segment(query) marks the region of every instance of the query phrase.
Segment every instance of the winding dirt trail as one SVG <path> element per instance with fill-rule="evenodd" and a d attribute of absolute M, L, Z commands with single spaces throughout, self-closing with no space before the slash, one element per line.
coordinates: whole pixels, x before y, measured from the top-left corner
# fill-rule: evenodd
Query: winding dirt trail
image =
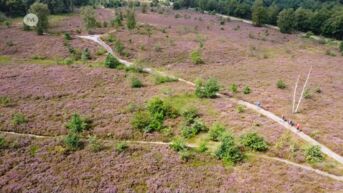
<path fill-rule="evenodd" d="M 226 98 L 231 101 L 237 104 L 243 105 L 250 109 L 255 111 L 260 114 L 261 114 L 278 123 L 285 128 L 289 130 L 294 133 L 307 142 L 312 145 L 316 145 L 320 147 L 323 153 L 334 159 L 338 162 L 343 165 L 343 157 L 340 155 L 334 152 L 324 145 L 315 140 L 306 134 L 302 132 L 297 130 L 296 128 L 291 126 L 280 117 L 271 112 L 257 106 L 246 101 L 236 99 L 232 98 L 229 97 L 219 93 L 217 93 L 218 98 L 219 97 Z M 93 41 L 97 43 L 106 49 L 108 53 L 115 55 L 111 47 L 101 40 L 101 35 L 91 35 L 87 36 L 78 36 L 79 38 L 86 39 Z M 160 72 L 151 68 L 143 68 L 143 71 L 149 73 L 154 74 L 158 74 L 171 77 L 176 79 L 181 82 L 183 82 L 189 85 L 194 86 L 196 85 L 192 82 L 173 76 L 166 74 L 168 73 Z M 131 62 L 121 59 L 117 57 L 120 62 L 129 67 L 133 65 Z"/>
<path fill-rule="evenodd" d="M 300 164 L 283 159 L 275 157 L 265 156 L 267 155 L 255 154 L 250 154 L 252 155 L 259 158 L 264 159 L 266 159 L 283 163 L 287 165 L 293 166 L 308 171 L 313 172 L 319 175 L 327 177 L 338 181 L 342 181 L 343 183 L 343 176 L 340 176 L 334 175 L 324 171 L 312 168 L 312 167 Z M 0 131 L 0 133 L 17 136 L 25 137 L 29 137 L 41 139 L 48 139 L 59 138 L 63 137 L 63 135 L 55 136 L 49 136 L 30 134 L 18 133 L 14 132 Z M 133 141 L 127 140 L 126 143 L 133 144 L 138 144 L 147 145 L 145 144 L 154 145 L 163 145 L 168 146 L 172 143 L 157 141 Z M 193 144 L 185 144 L 189 147 L 192 148 L 196 148 L 199 147 Z M 113 140 L 102 140 L 105 142 L 109 143 L 115 141 Z"/>

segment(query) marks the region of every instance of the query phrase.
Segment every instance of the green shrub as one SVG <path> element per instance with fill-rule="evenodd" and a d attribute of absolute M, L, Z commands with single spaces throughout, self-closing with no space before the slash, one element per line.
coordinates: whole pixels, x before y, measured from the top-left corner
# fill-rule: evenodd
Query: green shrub
<path fill-rule="evenodd" d="M 84 118 L 83 118 L 79 115 L 75 113 L 76 114 L 73 114 L 71 118 L 66 125 L 66 128 L 70 130 L 72 132 L 76 133 L 80 133 L 90 128 L 90 124 L 89 123 L 90 121 Z"/>
<path fill-rule="evenodd" d="M 11 22 L 8 20 L 7 19 L 4 23 L 7 28 L 10 28 L 11 26 Z"/>
<path fill-rule="evenodd" d="M 201 55 L 200 51 L 192 51 L 190 55 L 192 63 L 195 64 L 203 64 L 204 62 L 201 57 Z"/>
<path fill-rule="evenodd" d="M 6 144 L 6 141 L 4 137 L 2 136 L 0 136 L 0 149 L 1 149 L 5 148 Z"/>
<path fill-rule="evenodd" d="M 239 113 L 243 113 L 245 110 L 245 106 L 241 105 L 238 105 L 237 108 L 237 112 Z"/>
<path fill-rule="evenodd" d="M 115 148 L 115 150 L 119 152 L 119 153 L 123 152 L 130 147 L 128 145 L 126 142 L 118 142 L 120 143 L 116 143 Z"/>
<path fill-rule="evenodd" d="M 191 151 L 187 150 L 181 150 L 183 151 L 179 151 L 180 158 L 185 161 L 187 162 L 188 161 L 192 158 L 193 155 Z"/>
<path fill-rule="evenodd" d="M 249 86 L 246 86 L 243 91 L 243 93 L 247 95 L 251 93 L 251 90 Z"/>
<path fill-rule="evenodd" d="M 101 48 L 96 51 L 96 55 L 100 56 L 105 54 L 106 53 L 106 49 L 102 48 Z"/>
<path fill-rule="evenodd" d="M 81 55 L 81 59 L 84 61 L 92 59 L 91 58 L 90 52 L 88 48 L 87 48 L 85 49 L 84 49 Z"/>
<path fill-rule="evenodd" d="M 13 113 L 12 120 L 13 125 L 15 125 L 15 126 L 23 124 L 28 122 L 28 121 L 25 116 L 21 113 L 15 113 L 14 115 Z"/>
<path fill-rule="evenodd" d="M 221 143 L 219 147 L 216 151 L 215 153 L 216 157 L 225 161 L 228 161 L 235 164 L 243 160 L 244 158 L 244 156 L 239 147 L 235 145 L 234 139 L 231 135 L 227 134 L 225 134 L 221 139 Z"/>
<path fill-rule="evenodd" d="M 232 93 L 237 93 L 238 91 L 238 86 L 237 85 L 233 83 L 234 84 L 231 84 L 229 88 Z"/>
<path fill-rule="evenodd" d="M 161 98 L 155 97 L 149 101 L 147 105 L 147 109 L 150 113 L 151 115 L 155 117 L 159 117 L 164 120 L 164 119 L 168 117 L 168 118 L 172 118 L 176 116 L 177 114 L 176 110 L 174 109 L 169 105 L 165 102 L 160 99 Z"/>
<path fill-rule="evenodd" d="M 321 150 L 320 146 L 312 146 L 308 148 L 305 153 L 306 160 L 311 163 L 320 162 L 324 160 L 324 157 L 321 151 Z"/>
<path fill-rule="evenodd" d="M 139 88 L 143 87 L 143 83 L 136 77 L 132 77 L 131 80 L 131 87 L 134 88 Z"/>
<path fill-rule="evenodd" d="M 93 152 L 98 152 L 102 150 L 103 148 L 103 144 L 100 142 L 102 141 L 98 139 L 97 136 L 93 135 L 95 136 L 89 136 L 88 138 L 88 142 L 90 146 L 90 150 Z"/>
<path fill-rule="evenodd" d="M 64 35 L 64 39 L 67 40 L 72 40 L 72 38 L 70 34 L 71 33 L 65 32 Z"/>
<path fill-rule="evenodd" d="M 68 150 L 72 150 L 73 151 L 81 148 L 82 144 L 81 139 L 79 135 L 79 134 L 72 132 L 70 132 L 64 139 L 64 143 L 66 147 Z"/>
<path fill-rule="evenodd" d="M 282 80 L 278 80 L 276 86 L 277 84 L 277 88 L 281 89 L 285 89 L 287 86 Z"/>
<path fill-rule="evenodd" d="M 64 64 L 69 65 L 73 64 L 74 62 L 73 58 L 68 57 L 64 59 L 63 62 Z"/>
<path fill-rule="evenodd" d="M 30 154 L 31 157 L 35 157 L 36 154 L 39 149 L 40 148 L 36 145 L 32 145 L 29 150 Z"/>
<path fill-rule="evenodd" d="M 199 146 L 198 149 L 199 152 L 203 152 L 202 153 L 207 151 L 208 150 L 207 143 L 206 141 L 202 141 Z"/>
<path fill-rule="evenodd" d="M 192 107 L 188 109 L 186 109 L 186 110 L 182 112 L 182 115 L 186 123 L 186 125 L 188 125 L 193 124 L 195 119 L 199 117 L 199 114 L 197 109 L 193 107 Z"/>
<path fill-rule="evenodd" d="M 210 78 L 204 84 L 201 80 L 197 80 L 196 83 L 196 88 L 195 93 L 197 97 L 202 98 L 212 98 L 216 97 L 216 95 L 220 88 L 218 83 L 217 80 Z"/>
<path fill-rule="evenodd" d="M 174 139 L 173 139 L 170 145 L 170 146 L 173 150 L 178 152 L 187 150 L 187 147 L 185 143 L 184 139 L 183 139 L 179 137 L 178 137 Z"/>
<path fill-rule="evenodd" d="M 304 95 L 303 95 L 305 99 L 311 99 L 312 98 L 312 94 L 310 90 L 311 89 L 307 89 L 304 91 Z"/>
<path fill-rule="evenodd" d="M 201 132 L 205 132 L 209 130 L 208 129 L 199 119 L 195 119 L 194 121 L 195 122 L 190 125 L 186 125 L 186 126 L 182 128 L 181 132 L 183 137 L 185 138 L 189 138 L 193 137 Z"/>
<path fill-rule="evenodd" d="M 131 122 L 131 123 L 133 127 L 133 128 L 138 129 L 142 131 L 146 129 L 145 128 L 149 126 L 151 120 L 151 116 L 150 116 L 149 112 L 145 111 L 139 111 L 135 113 L 133 118 Z"/>
<path fill-rule="evenodd" d="M 143 73 L 144 73 L 144 68 L 140 66 L 136 65 L 129 65 L 131 66 L 126 66 L 125 69 L 126 72 Z"/>
<path fill-rule="evenodd" d="M 104 63 L 107 68 L 116 68 L 121 64 L 118 59 L 113 56 L 112 54 L 108 54 L 106 58 L 105 63 Z"/>
<path fill-rule="evenodd" d="M 124 55 L 124 50 L 125 48 L 122 42 L 118 40 L 116 41 L 115 42 L 114 46 L 116 53 L 117 51 L 120 55 Z"/>
<path fill-rule="evenodd" d="M 240 140 L 242 145 L 255 151 L 266 151 L 268 148 L 268 146 L 266 142 L 263 137 L 259 136 L 257 133 L 249 133 L 242 136 L 241 136 Z"/>
<path fill-rule="evenodd" d="M 2 107 L 6 107 L 10 106 L 13 102 L 12 102 L 11 98 L 10 98 L 6 96 L 0 96 L 0 106 Z"/>
<path fill-rule="evenodd" d="M 175 82 L 179 80 L 176 79 L 168 76 L 156 75 L 154 76 L 155 80 L 155 84 L 161 84 L 169 82 Z"/>
<path fill-rule="evenodd" d="M 127 28 L 130 30 L 134 29 L 136 26 L 136 21 L 135 14 L 134 10 L 128 10 L 126 15 L 127 21 Z"/>
<path fill-rule="evenodd" d="M 225 127 L 223 125 L 216 123 L 214 124 L 213 124 L 209 131 L 209 136 L 210 140 L 215 141 L 219 141 L 221 137 L 225 131 Z"/>

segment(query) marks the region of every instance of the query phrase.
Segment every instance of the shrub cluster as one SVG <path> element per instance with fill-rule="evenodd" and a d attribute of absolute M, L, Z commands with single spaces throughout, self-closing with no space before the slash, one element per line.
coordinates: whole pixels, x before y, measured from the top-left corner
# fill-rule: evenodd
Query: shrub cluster
<path fill-rule="evenodd" d="M 219 90 L 220 88 L 219 84 L 218 83 L 216 79 L 210 78 L 204 84 L 203 81 L 199 80 L 196 81 L 196 88 L 195 93 L 197 97 L 202 98 L 214 98 Z"/>
<path fill-rule="evenodd" d="M 0 149 L 5 148 L 6 144 L 5 138 L 1 136 L 0 137 Z"/>
<path fill-rule="evenodd" d="M 312 146 L 308 148 L 305 153 L 306 160 L 311 163 L 320 162 L 324 160 L 324 157 L 321 151 L 321 148 L 318 146 Z"/>
<path fill-rule="evenodd" d="M 13 125 L 17 126 L 28 122 L 27 118 L 21 113 L 15 113 L 14 115 L 13 113 L 12 120 Z"/>
<path fill-rule="evenodd" d="M 268 145 L 264 139 L 264 138 L 260 136 L 256 133 L 248 133 L 242 136 L 241 136 L 240 140 L 241 144 L 248 148 L 249 148 L 255 151 L 266 151 L 268 149 Z"/>
<path fill-rule="evenodd" d="M 143 87 L 143 83 L 136 77 L 132 77 L 131 80 L 131 87 L 134 88 L 139 88 Z"/>
<path fill-rule="evenodd" d="M 93 135 L 95 136 L 89 136 L 88 138 L 88 142 L 90 146 L 90 150 L 93 152 L 98 152 L 102 150 L 103 148 L 103 144 L 100 142 L 102 141 L 98 139 L 97 136 Z"/>
<path fill-rule="evenodd" d="M 64 139 L 64 143 L 68 150 L 72 150 L 73 151 L 78 149 L 81 148 L 82 144 L 80 134 L 86 130 L 90 129 L 90 121 L 87 119 L 86 119 L 75 113 L 72 116 L 66 125 L 66 127 L 68 130 L 68 134 Z"/>
<path fill-rule="evenodd" d="M 221 143 L 219 147 L 216 151 L 215 153 L 216 157 L 225 161 L 235 164 L 243 160 L 244 159 L 244 155 L 243 153 L 237 145 L 235 144 L 234 137 L 226 133 L 224 134 L 223 134 L 220 140 Z"/>
<path fill-rule="evenodd" d="M 201 132 L 205 132 L 209 130 L 208 129 L 204 123 L 199 119 L 195 119 L 190 122 L 192 122 L 191 124 L 187 124 L 183 127 L 181 132 L 183 137 L 188 138 L 189 138 L 193 137 Z"/>
<path fill-rule="evenodd" d="M 163 124 L 165 119 L 170 118 L 175 118 L 177 115 L 177 111 L 164 101 L 159 98 L 154 98 L 149 101 L 145 110 L 136 112 L 131 123 L 133 127 L 140 130 L 144 132 L 149 132 L 160 131 L 164 128 Z"/>
<path fill-rule="evenodd" d="M 225 127 L 222 125 L 218 123 L 214 123 L 216 124 L 213 124 L 209 131 L 209 136 L 210 140 L 215 141 L 219 141 L 221 136 L 222 136 L 223 133 L 225 133 Z"/>
<path fill-rule="evenodd" d="M 129 146 L 128 145 L 126 142 L 120 142 L 115 145 L 115 150 L 119 152 L 120 153 L 126 150 L 126 148 L 127 150 Z"/>
<path fill-rule="evenodd" d="M 120 64 L 121 66 L 121 64 L 118 59 L 113 56 L 112 54 L 108 54 L 106 58 L 105 63 L 104 63 L 107 68 L 117 68 Z"/>
<path fill-rule="evenodd" d="M 190 55 L 192 63 L 195 64 L 203 64 L 204 62 L 201 57 L 201 55 L 200 51 L 192 51 Z"/>

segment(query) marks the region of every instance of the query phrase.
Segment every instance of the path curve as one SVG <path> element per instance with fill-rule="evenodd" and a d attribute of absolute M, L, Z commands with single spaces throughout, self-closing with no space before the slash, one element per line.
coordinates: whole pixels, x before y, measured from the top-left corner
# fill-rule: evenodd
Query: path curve
<path fill-rule="evenodd" d="M 259 113 L 280 124 L 280 125 L 294 133 L 304 140 L 312 145 L 315 145 L 320 147 L 323 153 L 334 159 L 338 162 L 343 165 L 343 157 L 340 155 L 334 152 L 330 149 L 304 133 L 291 126 L 280 117 L 271 112 L 261 108 L 257 106 L 246 101 L 236 99 L 232 98 L 229 97 L 219 93 L 215 94 L 219 97 L 226 98 L 235 103 L 238 104 L 246 106 L 246 107 Z M 100 35 L 90 35 L 86 36 L 78 36 L 79 38 L 86 39 L 93 41 L 97 43 L 106 49 L 108 53 L 115 55 L 111 47 L 104 42 L 100 37 L 102 36 Z M 149 73 L 155 74 L 159 74 L 173 78 L 192 86 L 196 85 L 192 82 L 173 76 L 167 74 L 163 72 L 158 71 L 151 68 L 143 68 L 143 71 Z M 120 62 L 129 67 L 133 65 L 131 62 L 121 59 L 117 57 Z"/>
<path fill-rule="evenodd" d="M 289 165 L 300 168 L 307 171 L 313 172 L 322 176 L 328 177 L 335 180 L 343 182 L 343 176 L 339 176 L 335 175 L 316 169 L 312 168 L 312 167 L 300 164 L 283 159 L 275 157 L 266 156 L 266 155 L 257 154 L 253 154 L 253 156 L 255 156 L 259 158 L 267 159 L 284 163 L 284 164 Z M 29 134 L 12 132 L 4 131 L 0 131 L 0 133 L 12 135 L 25 137 L 29 137 L 41 139 L 46 139 L 59 137 L 63 137 L 63 135 L 55 136 L 49 136 L 41 135 Z M 172 143 L 167 142 L 155 141 L 136 141 L 126 140 L 125 142 L 132 144 L 138 144 L 163 145 L 168 146 Z M 189 147 L 194 148 L 199 147 L 193 144 L 185 144 Z M 109 140 L 102 140 L 106 142 L 111 141 Z"/>

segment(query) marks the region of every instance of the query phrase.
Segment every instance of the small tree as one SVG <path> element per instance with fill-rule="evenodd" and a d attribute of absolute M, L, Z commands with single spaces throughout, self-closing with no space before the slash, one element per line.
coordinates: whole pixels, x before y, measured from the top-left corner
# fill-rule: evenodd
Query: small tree
<path fill-rule="evenodd" d="M 225 161 L 228 161 L 235 164 L 243 160 L 244 158 L 244 156 L 239 147 L 235 145 L 234 138 L 230 135 L 228 134 L 226 134 L 222 137 L 221 142 L 221 143 L 219 147 L 216 151 L 215 153 L 216 157 Z"/>
<path fill-rule="evenodd" d="M 72 151 L 76 150 L 80 148 L 82 144 L 81 139 L 79 135 L 79 134 L 72 132 L 70 132 L 64 139 L 64 143 L 66 146 L 68 150 L 72 150 Z"/>
<path fill-rule="evenodd" d="M 263 0 L 255 0 L 252 10 L 252 20 L 254 24 L 254 25 L 259 27 L 263 25 L 266 22 L 267 18 L 267 14 L 266 10 L 263 5 Z"/>
<path fill-rule="evenodd" d="M 105 61 L 105 66 L 109 68 L 116 68 L 121 64 L 118 59 L 113 56 L 112 54 L 108 54 Z"/>
<path fill-rule="evenodd" d="M 84 49 L 81 55 L 81 59 L 84 61 L 90 60 L 91 58 L 90 52 L 88 48 L 87 48 L 85 49 Z"/>
<path fill-rule="evenodd" d="M 184 139 L 178 137 L 178 138 L 173 139 L 170 145 L 170 146 L 173 150 L 178 152 L 187 150 L 187 147 L 185 143 Z"/>
<path fill-rule="evenodd" d="M 323 161 L 324 160 L 324 156 L 323 156 L 321 151 L 320 146 L 312 146 L 308 148 L 305 153 L 306 159 L 307 161 L 312 163 L 319 162 Z"/>
<path fill-rule="evenodd" d="M 64 37 L 65 40 L 72 40 L 72 38 L 70 34 L 71 33 L 65 32 L 63 37 Z"/>
<path fill-rule="evenodd" d="M 202 98 L 214 98 L 219 90 L 220 88 L 218 83 L 216 79 L 210 78 L 204 84 L 201 80 L 197 80 L 196 83 L 196 88 L 195 93 L 197 97 Z"/>
<path fill-rule="evenodd" d="M 241 137 L 241 144 L 255 151 L 266 151 L 268 148 L 268 146 L 263 137 L 260 136 L 256 133 L 249 133 L 242 136 Z"/>
<path fill-rule="evenodd" d="M 67 124 L 66 123 L 66 128 L 70 130 L 72 132 L 76 133 L 80 133 L 84 131 L 85 130 L 89 129 L 90 125 L 88 120 L 75 113 L 76 114 L 73 114 L 71 118 Z"/>
<path fill-rule="evenodd" d="M 293 9 L 285 9 L 279 13 L 278 17 L 277 24 L 280 29 L 281 32 L 284 33 L 291 33 L 294 29 L 296 24 L 294 20 L 295 20 L 294 11 Z"/>
<path fill-rule="evenodd" d="M 97 136 L 93 135 L 95 136 L 89 136 L 88 138 L 88 142 L 90 146 L 90 150 L 93 152 L 98 152 L 102 150 L 103 149 L 103 145 L 99 139 L 98 140 Z"/>
<path fill-rule="evenodd" d="M 209 136 L 210 140 L 215 141 L 219 141 L 221 137 L 225 131 L 225 127 L 223 125 L 216 123 L 214 124 L 213 124 L 209 131 Z"/>
<path fill-rule="evenodd" d="M 130 30 L 134 29 L 136 26 L 136 22 L 135 13 L 133 9 L 129 10 L 128 10 L 126 15 L 127 21 L 127 28 Z"/>
<path fill-rule="evenodd" d="M 39 20 L 36 27 L 35 28 L 38 35 L 42 35 L 43 33 L 47 31 L 49 23 L 48 20 L 49 13 L 50 13 L 47 5 L 42 3 L 36 2 L 30 6 L 30 10 L 29 11 L 37 16 Z"/>
<path fill-rule="evenodd" d="M 85 28 L 88 30 L 92 28 L 96 27 L 96 19 L 95 15 L 96 15 L 94 8 L 90 6 L 84 6 L 86 7 L 81 7 L 81 9 L 80 14 L 84 23 Z"/>
<path fill-rule="evenodd" d="M 0 149 L 4 148 L 6 144 L 5 138 L 4 137 L 0 135 Z"/>
<path fill-rule="evenodd" d="M 234 84 L 231 84 L 229 88 L 232 93 L 237 93 L 238 91 L 238 86 L 237 85 L 233 83 Z"/>

